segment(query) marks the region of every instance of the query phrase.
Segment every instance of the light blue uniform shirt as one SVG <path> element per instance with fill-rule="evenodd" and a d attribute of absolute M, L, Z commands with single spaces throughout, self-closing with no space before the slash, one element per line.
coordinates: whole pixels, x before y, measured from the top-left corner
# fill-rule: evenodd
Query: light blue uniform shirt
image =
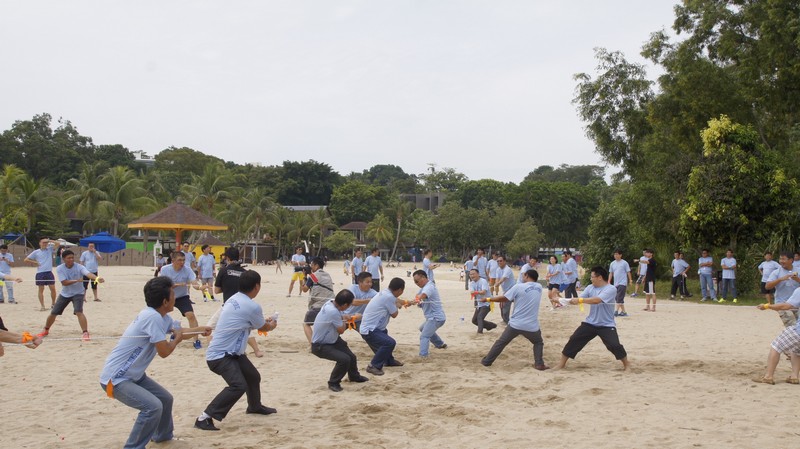
<path fill-rule="evenodd" d="M 53 265 L 53 260 L 54 248 L 48 247 L 44 249 L 38 249 L 30 253 L 26 258 L 37 261 L 39 264 L 37 268 L 37 273 L 46 272 L 52 271 Z"/>
<path fill-rule="evenodd" d="M 420 295 L 424 294 L 427 296 L 420 305 L 422 308 L 426 320 L 444 321 L 446 320 L 438 290 L 435 286 L 435 284 L 429 281 L 417 294 Z"/>
<path fill-rule="evenodd" d="M 474 261 L 475 267 L 478 271 L 480 277 L 486 279 L 487 277 L 486 271 L 487 261 L 485 257 L 483 257 L 477 258 L 477 255 Z"/>
<path fill-rule="evenodd" d="M 488 269 L 487 267 L 489 279 L 490 278 L 496 278 L 497 276 L 497 270 L 499 266 L 495 259 L 489 259 L 487 263 Z"/>
<path fill-rule="evenodd" d="M 471 292 L 475 292 L 484 291 L 484 294 L 475 295 L 472 299 L 476 300 L 475 307 L 490 307 L 490 302 L 478 302 L 477 300 L 487 297 L 489 288 L 487 280 L 481 278 L 476 281 L 469 281 L 469 288 Z"/>
<path fill-rule="evenodd" d="M 185 265 L 191 268 L 192 264 L 192 263 L 196 263 L 196 259 L 194 255 L 191 251 L 180 251 L 184 254 L 185 258 Z"/>
<path fill-rule="evenodd" d="M 735 274 L 735 270 L 731 268 L 732 269 L 722 269 L 722 279 L 734 279 L 736 278 Z M 737 263 L 735 258 L 726 258 L 721 259 L 721 264 L 730 267 L 736 267 Z"/>
<path fill-rule="evenodd" d="M 429 258 L 424 258 L 423 261 L 422 265 L 422 269 L 426 274 L 429 280 L 432 281 L 434 280 L 434 276 L 433 269 L 430 268 L 431 262 Z"/>
<path fill-rule="evenodd" d="M 609 272 L 613 274 L 613 285 L 616 286 L 623 285 L 628 286 L 628 273 L 630 273 L 630 267 L 627 261 L 621 258 L 618 262 L 617 260 L 612 261 L 609 267 Z"/>
<path fill-rule="evenodd" d="M 689 264 L 685 260 L 681 259 L 673 259 L 671 265 L 673 272 L 673 277 L 676 277 L 689 267 Z"/>
<path fill-rule="evenodd" d="M 568 261 L 563 264 L 563 272 L 566 278 L 566 283 L 573 283 L 577 281 L 577 263 L 574 258 L 570 258 Z M 566 274 L 569 272 L 570 274 Z"/>
<path fill-rule="evenodd" d="M 114 386 L 124 381 L 136 381 L 140 380 L 157 352 L 155 344 L 162 341 L 166 341 L 166 334 L 173 330 L 173 321 L 169 315 L 163 316 L 153 308 L 147 307 L 141 311 L 125 331 L 115 347 L 107 358 L 99 379 L 101 384 L 107 384 L 110 380 Z"/>
<path fill-rule="evenodd" d="M 513 274 L 513 270 L 507 264 L 505 268 L 497 268 L 496 275 L 496 282 L 501 283 L 504 292 L 508 291 L 512 287 L 516 284 L 516 281 Z"/>
<path fill-rule="evenodd" d="M 590 285 L 586 287 L 580 296 L 583 298 L 597 297 L 601 298 L 602 302 L 598 304 L 591 304 L 589 314 L 584 322 L 588 324 L 600 327 L 615 327 L 615 321 L 613 316 L 616 293 L 616 288 L 609 284 L 602 287 L 597 287 Z"/>
<path fill-rule="evenodd" d="M 354 278 L 355 277 L 357 277 L 363 270 L 364 262 L 361 258 L 355 257 L 354 257 L 351 263 L 352 270 Z"/>
<path fill-rule="evenodd" d="M 523 331 L 535 332 L 540 330 L 540 326 L 538 317 L 542 291 L 541 283 L 536 282 L 530 282 L 515 285 L 508 291 L 502 295 L 509 299 L 514 305 L 509 321 L 509 325 L 515 329 Z"/>
<path fill-rule="evenodd" d="M 768 261 L 763 261 L 759 264 L 758 268 L 762 271 L 762 275 L 761 282 L 767 282 L 772 272 L 781 268 L 780 264 L 773 260 Z"/>
<path fill-rule="evenodd" d="M 214 331 L 214 336 L 206 352 L 206 361 L 222 359 L 226 354 L 241 355 L 245 353 L 248 337 L 251 330 L 262 328 L 266 322 L 260 305 L 243 293 L 239 292 L 228 299 L 223 306 L 217 325 Z"/>
<path fill-rule="evenodd" d="M 774 299 L 776 304 L 786 302 L 787 300 L 800 285 L 800 284 L 793 279 L 789 279 L 778 283 L 775 288 L 775 292 Z M 787 275 L 795 270 L 787 270 L 781 267 L 779 269 L 772 272 L 767 282 L 771 282 Z"/>
<path fill-rule="evenodd" d="M 359 300 L 370 299 L 377 295 L 377 293 L 374 289 L 370 288 L 365 292 L 361 290 L 357 284 L 352 284 L 348 289 L 354 294 L 354 299 Z M 364 312 L 368 304 L 363 305 L 352 305 L 347 309 L 346 309 L 345 313 L 350 315 L 358 313 L 363 315 Z"/>
<path fill-rule="evenodd" d="M 698 260 L 698 264 L 699 268 L 698 270 L 698 274 L 712 274 L 712 266 L 700 266 L 700 264 L 711 262 L 713 262 L 713 258 L 709 256 L 710 257 L 700 257 Z"/>
<path fill-rule="evenodd" d="M 196 278 L 195 273 L 185 264 L 179 273 L 177 272 L 172 264 L 163 266 L 159 274 L 159 275 L 169 277 L 175 284 L 182 283 L 192 283 Z M 189 286 L 180 286 L 174 288 L 175 296 L 177 298 L 189 295 Z"/>
<path fill-rule="evenodd" d="M 14 259 L 13 255 L 9 252 L 3 255 L 4 259 L 0 259 L 0 273 L 9 274 L 11 273 L 11 268 L 9 264 L 14 263 Z"/>
<path fill-rule="evenodd" d="M 521 267 L 517 282 L 519 283 L 523 283 L 523 274 L 534 268 L 529 264 L 531 263 L 526 263 Z"/>
<path fill-rule="evenodd" d="M 796 308 L 800 308 L 800 287 L 792 293 L 786 302 L 792 305 Z M 800 321 L 798 321 L 795 326 L 795 331 L 800 335 Z"/>
<path fill-rule="evenodd" d="M 360 328 L 361 335 L 368 335 L 370 331 L 377 330 L 385 330 L 391 315 L 398 311 L 396 304 L 396 299 L 389 289 L 385 289 L 371 299 L 364 311 Z"/>
<path fill-rule="evenodd" d="M 56 269 L 56 273 L 60 282 L 70 280 L 78 280 L 82 281 L 84 276 L 91 273 L 82 265 L 74 262 L 72 268 L 67 268 L 66 264 L 59 265 Z M 79 295 L 85 295 L 85 290 L 83 286 L 83 282 L 77 282 L 66 286 L 62 286 L 61 292 L 61 296 L 68 298 Z"/>
<path fill-rule="evenodd" d="M 551 276 L 549 280 L 549 284 L 555 284 L 559 285 L 565 283 L 566 283 L 566 277 L 563 273 L 563 269 L 562 264 L 558 263 L 556 264 L 549 264 L 547 268 L 548 272 Z"/>
<path fill-rule="evenodd" d="M 213 277 L 213 272 L 215 265 L 215 257 L 209 254 L 200 256 L 197 263 L 197 266 L 200 278 L 205 279 Z"/>
<path fill-rule="evenodd" d="M 380 280 L 380 268 L 382 265 L 382 259 L 378 256 L 373 256 L 371 255 L 366 258 L 365 264 L 366 266 L 366 270 L 372 275 L 373 279 Z"/>
<path fill-rule="evenodd" d="M 83 264 L 90 272 L 94 273 L 98 272 L 98 260 L 96 254 L 87 250 L 82 253 L 79 260 L 81 264 Z"/>
<path fill-rule="evenodd" d="M 337 309 L 333 299 L 323 305 L 315 319 L 312 328 L 312 344 L 333 344 L 338 340 L 339 336 L 337 329 L 343 325 L 342 313 Z"/>

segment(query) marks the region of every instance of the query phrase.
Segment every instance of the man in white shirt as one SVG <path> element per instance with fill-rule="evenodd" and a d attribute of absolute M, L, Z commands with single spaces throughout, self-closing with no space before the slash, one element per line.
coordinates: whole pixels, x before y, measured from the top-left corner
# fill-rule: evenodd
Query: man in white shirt
<path fill-rule="evenodd" d="M 733 251 L 729 248 L 726 252 L 726 257 L 721 260 L 722 276 L 722 285 L 720 289 L 719 303 L 725 303 L 729 292 L 733 295 L 733 304 L 738 302 L 737 296 L 736 283 L 735 284 L 736 276 L 737 262 L 733 255 Z"/>
<path fill-rule="evenodd" d="M 88 250 L 81 253 L 80 262 L 87 270 L 96 276 L 99 276 L 99 261 L 104 260 L 100 252 L 96 251 L 94 243 L 88 243 Z M 88 277 L 84 277 L 84 289 L 88 289 L 90 285 L 92 290 L 95 302 L 100 302 L 97 291 L 97 283 L 91 282 Z"/>
<path fill-rule="evenodd" d="M 307 260 L 303 252 L 303 248 L 299 246 L 295 250 L 295 254 L 291 257 L 291 261 L 294 271 L 291 280 L 287 297 L 291 297 L 292 292 L 296 281 L 300 281 L 300 285 L 302 286 L 305 279 L 305 268 L 307 265 Z"/>
<path fill-rule="evenodd" d="M 366 258 L 365 265 L 365 271 L 369 271 L 372 276 L 373 284 L 373 288 L 376 292 L 380 292 L 380 282 L 382 282 L 384 278 L 382 262 L 380 257 L 378 248 L 373 248 L 371 251 L 371 255 Z"/>
<path fill-rule="evenodd" d="M 60 246 L 60 242 L 46 238 L 42 238 L 39 242 L 40 248 L 30 253 L 24 260 L 24 262 L 37 267 L 37 272 L 35 278 L 35 282 L 38 288 L 38 298 L 41 306 L 40 310 L 45 312 L 44 299 L 44 286 L 49 287 L 51 298 L 51 310 L 55 305 L 56 297 L 55 278 L 52 272 L 53 264 L 53 258 L 56 248 L 56 244 Z"/>
<path fill-rule="evenodd" d="M 11 277 L 11 266 L 14 262 L 13 254 L 8 252 L 8 247 L 5 243 L 0 246 L 0 275 L 6 275 Z M 13 291 L 13 282 L 5 282 L 5 286 L 8 294 L 8 300 L 9 304 L 14 304 L 15 302 Z M 0 284 L 0 303 L 5 302 L 2 286 Z"/>

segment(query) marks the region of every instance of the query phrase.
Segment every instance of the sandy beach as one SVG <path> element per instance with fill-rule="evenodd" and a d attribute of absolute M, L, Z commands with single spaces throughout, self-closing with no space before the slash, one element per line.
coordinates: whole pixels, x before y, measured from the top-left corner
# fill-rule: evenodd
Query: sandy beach
<path fill-rule="evenodd" d="M 441 266 L 435 274 L 448 321 L 439 332 L 449 347 L 423 360 L 417 357 L 422 311 L 416 308 L 404 309 L 388 328 L 399 343 L 394 355 L 406 365 L 387 369 L 385 375 L 361 384 L 343 383 L 343 393 L 329 392 L 326 382 L 333 363 L 313 357 L 301 329 L 307 297 L 286 297 L 291 269 L 275 274 L 275 266 L 257 266 L 265 282 L 257 299 L 266 314 L 280 311 L 279 328 L 258 340 L 266 356 L 252 359 L 261 372 L 263 403 L 279 410 L 272 416 L 246 415 L 244 397 L 221 424 L 219 432 L 205 432 L 192 428 L 194 419 L 225 384 L 207 368 L 202 351 L 185 342 L 168 359 L 155 358 L 147 373 L 174 395 L 175 441 L 149 446 L 157 448 L 311 448 L 356 447 L 414 448 L 443 447 L 481 448 L 578 447 L 704 447 L 769 448 L 790 447 L 797 436 L 799 386 L 782 383 L 789 373 L 789 361 L 780 362 L 774 387 L 751 382 L 763 373 L 769 344 L 783 327 L 775 312 L 746 307 L 660 300 L 657 313 L 641 312 L 643 299 L 627 298 L 630 317 L 617 319 L 619 335 L 633 365 L 632 373 L 621 373 L 621 366 L 596 338 L 564 371 L 534 371 L 530 343 L 518 337 L 489 369 L 478 363 L 503 328 L 479 335 L 471 322 L 472 304 L 456 269 Z M 35 350 L 7 345 L 0 364 L 3 419 L 0 440 L 4 448 L 121 448 L 135 419 L 136 411 L 106 397 L 98 382 L 99 371 L 119 336 L 143 307 L 142 286 L 153 274 L 147 267 L 101 267 L 100 303 L 89 300 L 85 308 L 93 340 L 85 343 L 70 306 L 55 324 L 42 346 Z M 18 305 L 0 304 L 0 314 L 9 330 L 40 332 L 48 312 L 39 312 L 33 268 L 15 267 L 12 273 L 26 280 L 14 287 Z M 554 366 L 566 341 L 587 313 L 574 306 L 553 312 L 544 300 L 540 312 L 547 364 Z M 358 356 L 362 373 L 372 354 L 359 335 L 350 330 L 343 335 Z M 201 293 L 194 291 L 195 311 L 203 325 L 221 303 L 203 302 Z M 386 281 L 397 276 L 407 280 L 405 298 L 412 298 L 417 290 L 406 273 L 411 263 L 398 268 L 386 268 Z M 328 265 L 338 291 L 350 284 L 339 261 Z M 488 319 L 501 322 L 497 308 Z"/>

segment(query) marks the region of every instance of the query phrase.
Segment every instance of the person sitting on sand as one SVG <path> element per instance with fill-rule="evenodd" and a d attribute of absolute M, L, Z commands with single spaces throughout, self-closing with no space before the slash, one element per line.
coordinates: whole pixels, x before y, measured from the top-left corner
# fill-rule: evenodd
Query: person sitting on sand
<path fill-rule="evenodd" d="M 789 355 L 791 362 L 791 367 L 792 373 L 786 380 L 787 383 L 794 384 L 800 384 L 800 321 L 794 325 L 785 327 L 779 336 L 772 342 L 768 358 L 766 372 L 762 377 L 754 380 L 759 383 L 774 384 L 774 373 L 779 362 L 781 353 Z M 784 311 L 797 310 L 800 306 L 800 288 L 799 286 L 785 302 L 770 305 L 769 303 L 757 305 L 757 308 L 761 310 L 771 309 L 779 312 Z"/>
<path fill-rule="evenodd" d="M 557 368 L 563 370 L 569 358 L 574 359 L 587 343 L 596 337 L 599 336 L 609 351 L 613 353 L 617 360 L 622 362 L 624 370 L 628 370 L 630 366 L 625 349 L 620 343 L 613 314 L 617 289 L 607 282 L 608 273 L 603 267 L 597 266 L 591 269 L 591 285 L 586 287 L 579 298 L 573 298 L 569 300 L 569 304 L 590 304 L 589 314 L 568 340 L 562 351 L 562 356 Z"/>
<path fill-rule="evenodd" d="M 331 391 L 338 392 L 342 391 L 341 381 L 347 373 L 350 382 L 364 383 L 370 379 L 359 373 L 357 366 L 357 358 L 340 335 L 346 331 L 351 318 L 359 318 L 358 314 L 354 315 L 341 314 L 352 305 L 354 298 L 352 291 L 345 289 L 339 292 L 334 299 L 330 300 L 322 307 L 313 324 L 312 343 L 312 353 L 316 356 L 323 359 L 332 360 L 336 362 L 328 381 L 328 387 Z"/>

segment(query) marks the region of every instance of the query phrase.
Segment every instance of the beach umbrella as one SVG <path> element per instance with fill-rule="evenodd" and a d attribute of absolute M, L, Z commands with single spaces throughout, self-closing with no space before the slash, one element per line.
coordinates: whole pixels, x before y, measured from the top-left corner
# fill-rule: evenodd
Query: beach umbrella
<path fill-rule="evenodd" d="M 65 247 L 70 247 L 79 246 L 66 240 L 62 238 L 56 240 L 60 243 L 60 246 Z"/>
<path fill-rule="evenodd" d="M 80 245 L 86 247 L 90 243 L 94 243 L 97 250 L 106 253 L 111 253 L 122 250 L 126 248 L 126 242 L 106 232 L 101 232 L 92 236 L 84 238 L 79 241 Z"/>

